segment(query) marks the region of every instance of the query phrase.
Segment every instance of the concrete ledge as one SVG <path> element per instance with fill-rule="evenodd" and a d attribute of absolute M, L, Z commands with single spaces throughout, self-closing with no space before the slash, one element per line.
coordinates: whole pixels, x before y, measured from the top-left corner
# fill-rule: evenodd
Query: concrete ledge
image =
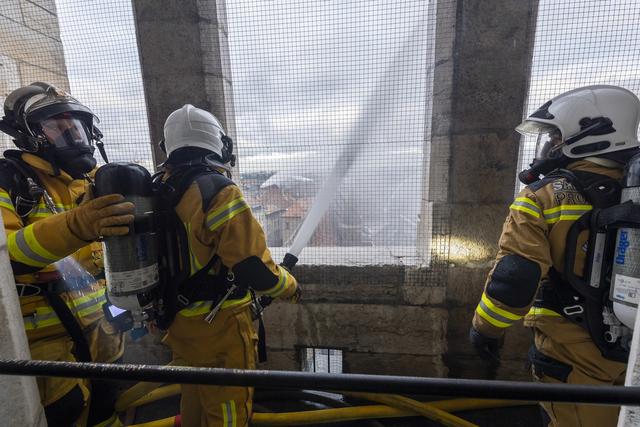
<path fill-rule="evenodd" d="M 446 336 L 447 310 L 443 308 L 429 307 L 356 304 L 291 304 L 281 303 L 271 305 L 265 315 L 266 325 L 269 336 L 268 343 L 271 348 L 290 349 L 302 346 L 336 348 L 346 351 L 438 356 L 447 351 Z"/>

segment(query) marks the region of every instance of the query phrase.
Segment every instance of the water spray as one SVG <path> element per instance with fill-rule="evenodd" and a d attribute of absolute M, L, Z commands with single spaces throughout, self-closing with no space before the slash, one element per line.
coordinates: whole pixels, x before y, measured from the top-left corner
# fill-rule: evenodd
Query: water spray
<path fill-rule="evenodd" d="M 378 81 L 374 91 L 367 99 L 364 110 L 360 112 L 358 118 L 351 128 L 347 139 L 348 143 L 344 147 L 321 189 L 316 196 L 303 222 L 297 232 L 289 250 L 285 255 L 281 265 L 290 270 L 294 267 L 298 260 L 298 256 L 308 243 L 335 196 L 340 186 L 360 152 L 373 135 L 374 124 L 382 122 L 382 116 L 385 111 L 384 107 L 391 104 L 391 98 L 394 92 L 393 87 L 389 82 L 391 76 L 411 45 L 411 41 L 418 32 L 417 28 L 412 33 L 387 67 L 383 75 Z"/>

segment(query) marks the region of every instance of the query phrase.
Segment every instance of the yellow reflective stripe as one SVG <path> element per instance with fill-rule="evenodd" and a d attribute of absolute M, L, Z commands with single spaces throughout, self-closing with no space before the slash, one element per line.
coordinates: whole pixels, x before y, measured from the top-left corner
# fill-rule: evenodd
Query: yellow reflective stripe
<path fill-rule="evenodd" d="M 564 220 L 577 220 L 588 211 L 592 210 L 592 205 L 561 205 L 554 208 L 548 209 L 543 211 L 545 218 L 545 222 L 548 224 L 553 224 L 559 221 Z"/>
<path fill-rule="evenodd" d="M 50 253 L 42 247 L 36 239 L 33 233 L 33 226 L 31 225 L 9 234 L 7 242 L 8 248 L 11 258 L 27 265 L 38 267 L 44 267 L 54 262 L 60 258 Z"/>
<path fill-rule="evenodd" d="M 237 415 L 235 401 L 231 400 L 226 402 L 221 403 L 222 412 L 223 418 L 223 427 L 237 427 Z"/>
<path fill-rule="evenodd" d="M 84 317 L 102 310 L 102 304 L 106 301 L 104 289 L 100 289 L 85 296 L 67 301 L 66 304 L 74 314 L 80 317 Z M 56 325 L 61 323 L 55 312 L 51 307 L 46 306 L 44 307 L 37 307 L 34 315 L 23 317 L 25 328 L 29 330 Z"/>
<path fill-rule="evenodd" d="M 65 210 L 69 210 L 74 207 L 72 206 L 74 205 L 67 205 L 62 203 L 56 202 L 53 204 L 59 209 Z M 40 211 L 44 211 L 45 210 L 49 212 L 51 212 L 48 207 L 44 202 L 41 202 L 36 205 L 36 209 Z"/>
<path fill-rule="evenodd" d="M 497 306 L 487 297 L 485 293 L 483 293 L 481 299 L 486 305 L 490 310 L 496 313 L 501 316 L 514 321 L 521 319 L 523 316 L 512 313 L 505 310 Z"/>
<path fill-rule="evenodd" d="M 198 260 L 192 247 L 192 242 L 191 223 L 183 223 L 187 231 L 188 248 L 190 257 L 190 274 L 192 275 L 203 268 L 203 266 Z"/>
<path fill-rule="evenodd" d="M 279 268 L 279 278 L 277 284 L 271 289 L 264 293 L 272 297 L 276 297 L 285 291 L 288 280 L 288 274 L 285 268 Z"/>
<path fill-rule="evenodd" d="M 3 207 L 8 209 L 12 211 L 15 211 L 12 201 L 8 193 L 4 192 L 5 191 L 0 191 L 0 207 Z"/>
<path fill-rule="evenodd" d="M 485 312 L 483 308 L 479 305 L 476 308 L 476 313 L 478 313 L 481 317 L 494 326 L 498 327 L 499 328 L 506 328 L 508 327 L 512 325 L 509 323 L 505 323 L 495 319 Z"/>
<path fill-rule="evenodd" d="M 535 209 L 540 210 L 542 210 L 541 206 L 538 203 L 531 199 L 527 197 L 516 197 L 515 201 L 530 205 Z"/>
<path fill-rule="evenodd" d="M 60 259 L 60 256 L 55 255 L 43 247 L 38 241 L 34 233 L 34 227 L 31 225 L 21 229 L 25 231 L 24 232 L 26 242 L 33 251 L 44 258 L 49 259 L 52 263 Z"/>
<path fill-rule="evenodd" d="M 236 406 L 235 401 L 232 400 L 230 403 L 231 403 L 232 411 L 232 422 L 231 427 L 236 427 L 237 425 L 237 417 Z"/>
<path fill-rule="evenodd" d="M 241 196 L 240 198 L 236 199 L 224 206 L 217 209 L 207 216 L 206 225 L 209 230 L 214 231 L 226 222 L 232 219 L 232 218 L 250 208 L 249 207 Z"/>
<path fill-rule="evenodd" d="M 23 264 L 39 267 L 41 267 L 41 264 L 32 260 L 25 255 L 21 250 L 16 240 L 18 232 L 12 232 L 7 237 L 7 246 L 9 254 L 11 259 L 19 262 Z"/>
<path fill-rule="evenodd" d="M 202 315 L 210 312 L 212 307 L 213 301 L 198 301 L 192 304 L 188 307 L 180 311 L 179 314 L 188 317 L 192 317 Z M 251 296 L 248 292 L 243 298 L 230 300 L 225 301 L 222 306 L 222 309 L 225 309 L 245 304 L 251 301 Z"/>
<path fill-rule="evenodd" d="M 536 212 L 536 211 L 526 206 L 521 206 L 515 203 L 512 203 L 509 207 L 509 209 L 516 211 L 524 212 L 536 218 L 540 218 L 540 212 Z"/>
<path fill-rule="evenodd" d="M 548 209 L 543 210 L 543 213 L 546 215 L 565 210 L 587 210 L 587 211 L 592 209 L 592 205 L 561 205 L 556 207 Z"/>
<path fill-rule="evenodd" d="M 524 212 L 530 214 L 536 218 L 540 218 L 541 214 L 541 208 L 536 202 L 529 198 L 525 197 L 517 197 L 513 203 L 511 204 L 510 209 Z"/>
<path fill-rule="evenodd" d="M 562 317 L 562 315 L 552 310 L 546 308 L 536 307 L 531 307 L 527 315 L 541 316 Z"/>
<path fill-rule="evenodd" d="M 54 312 L 50 307 L 37 307 L 36 311 L 33 315 L 29 316 L 23 317 L 24 326 L 26 330 L 34 330 L 34 329 L 58 325 L 62 323 Z"/>

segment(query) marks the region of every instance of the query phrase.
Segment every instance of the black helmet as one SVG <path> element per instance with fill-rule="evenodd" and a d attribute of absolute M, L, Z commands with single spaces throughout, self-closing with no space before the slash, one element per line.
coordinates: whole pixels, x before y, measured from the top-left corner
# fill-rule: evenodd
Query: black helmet
<path fill-rule="evenodd" d="M 4 116 L 0 123 L 0 130 L 12 136 L 17 147 L 25 151 L 35 153 L 49 161 L 55 168 L 59 167 L 75 178 L 80 178 L 95 167 L 96 161 L 93 155 L 95 149 L 94 144 L 98 146 L 103 157 L 107 161 L 101 141 L 102 134 L 94 125 L 97 119 L 93 112 L 63 90 L 42 82 L 35 82 L 27 86 L 17 89 L 8 95 L 4 104 Z"/>
<path fill-rule="evenodd" d="M 94 126 L 95 115 L 91 110 L 64 91 L 46 83 L 40 82 L 35 82 L 27 86 L 17 89 L 10 93 L 5 100 L 4 107 L 4 117 L 0 129 L 13 137 L 18 148 L 26 151 L 37 152 L 41 144 L 47 140 L 41 132 L 38 125 L 45 120 L 64 113 L 68 113 L 83 122 L 90 140 L 97 139 L 101 136 L 99 132 Z"/>

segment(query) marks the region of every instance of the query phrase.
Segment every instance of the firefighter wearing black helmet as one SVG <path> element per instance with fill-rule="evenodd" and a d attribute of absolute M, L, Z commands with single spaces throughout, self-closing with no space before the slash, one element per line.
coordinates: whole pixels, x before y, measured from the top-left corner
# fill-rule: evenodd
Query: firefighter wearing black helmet
<path fill-rule="evenodd" d="M 102 135 L 95 126 L 96 119 L 92 111 L 65 92 L 49 84 L 37 82 L 14 91 L 6 97 L 0 131 L 11 136 L 19 150 L 6 150 L 0 164 L 0 208 L 7 235 L 7 245 L 32 358 L 47 360 L 112 362 L 122 357 L 124 338 L 105 321 L 102 311 L 104 300 L 104 281 L 101 244 L 95 241 L 101 237 L 126 234 L 133 217 L 133 204 L 122 202 L 122 196 L 114 195 L 92 198 L 88 185 L 95 171 L 96 161 L 92 154 Z M 113 411 L 114 397 L 105 383 L 69 378 L 38 378 L 40 397 L 50 426 L 90 425 L 111 426 L 121 425 Z"/>

